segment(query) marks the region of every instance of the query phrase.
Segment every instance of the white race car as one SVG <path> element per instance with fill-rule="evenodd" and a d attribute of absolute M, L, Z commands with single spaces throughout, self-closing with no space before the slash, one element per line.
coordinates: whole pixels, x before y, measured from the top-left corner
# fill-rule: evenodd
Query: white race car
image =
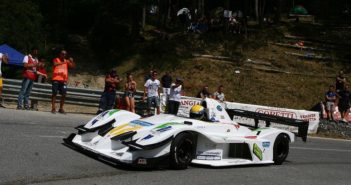
<path fill-rule="evenodd" d="M 256 120 L 265 120 L 269 126 L 270 122 L 283 123 L 299 127 L 299 134 L 306 141 L 308 122 L 282 118 L 250 112 L 237 110 L 225 110 L 220 103 L 212 99 L 205 99 L 202 104 L 206 116 L 206 120 L 201 120 L 176 116 L 168 114 L 162 114 L 153 116 L 146 118 L 142 118 L 138 115 L 124 110 L 119 110 L 115 109 L 106 111 L 95 117 L 85 125 L 77 126 L 78 134 L 72 134 L 64 140 L 64 144 L 74 149 L 97 159 L 114 164 L 126 164 L 150 167 L 167 165 L 175 169 L 186 169 L 190 163 L 194 164 L 218 167 L 241 165 L 264 164 L 282 164 L 288 155 L 289 151 L 289 143 L 294 142 L 295 136 L 293 133 L 283 130 L 268 127 L 251 129 L 232 121 L 228 113 L 243 116 L 250 117 Z"/>

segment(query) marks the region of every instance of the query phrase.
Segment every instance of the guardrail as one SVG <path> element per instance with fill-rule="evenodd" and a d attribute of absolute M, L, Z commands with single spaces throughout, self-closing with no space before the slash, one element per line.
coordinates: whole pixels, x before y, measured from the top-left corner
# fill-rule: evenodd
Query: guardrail
<path fill-rule="evenodd" d="M 67 94 L 66 98 L 65 103 L 69 104 L 85 106 L 98 107 L 100 98 L 103 91 L 102 89 L 93 89 L 79 88 L 67 86 Z M 33 100 L 51 102 L 52 90 L 52 85 L 47 83 L 34 83 L 30 96 L 30 99 Z M 21 88 L 22 80 L 8 79 L 3 79 L 3 97 L 8 100 L 17 100 L 19 92 Z M 137 91 L 135 98 L 136 104 L 136 108 L 140 110 L 141 109 L 145 110 L 146 106 L 142 101 L 143 91 Z M 118 91 L 117 92 L 118 97 L 123 97 L 124 92 Z M 58 102 L 60 98 L 57 98 Z M 60 97 L 60 95 L 57 96 Z"/>

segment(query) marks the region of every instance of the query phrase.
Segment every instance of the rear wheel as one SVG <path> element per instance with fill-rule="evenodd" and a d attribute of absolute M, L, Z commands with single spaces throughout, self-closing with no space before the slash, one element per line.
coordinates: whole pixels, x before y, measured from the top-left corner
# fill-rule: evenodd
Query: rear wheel
<path fill-rule="evenodd" d="M 185 133 L 182 133 L 178 134 L 172 142 L 170 152 L 170 162 L 171 168 L 176 169 L 186 169 L 191 162 L 193 158 L 194 144 L 194 139 L 192 134 L 184 132 Z"/>
<path fill-rule="evenodd" d="M 288 135 L 286 134 L 279 134 L 276 139 L 274 144 L 273 153 L 273 160 L 276 165 L 280 165 L 284 162 L 288 155 L 289 151 L 289 146 L 290 140 Z"/>

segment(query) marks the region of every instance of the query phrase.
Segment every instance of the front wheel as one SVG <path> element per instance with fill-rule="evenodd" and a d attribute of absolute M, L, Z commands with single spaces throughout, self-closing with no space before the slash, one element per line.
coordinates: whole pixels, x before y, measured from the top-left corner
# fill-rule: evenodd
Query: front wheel
<path fill-rule="evenodd" d="M 185 133 L 182 133 L 178 134 L 172 142 L 170 152 L 170 162 L 171 168 L 176 169 L 186 169 L 191 162 L 193 158 L 194 150 L 194 138 L 192 134 L 184 132 Z"/>
<path fill-rule="evenodd" d="M 286 134 L 279 134 L 276 139 L 274 143 L 273 154 L 273 160 L 276 165 L 280 165 L 284 162 L 288 155 L 289 151 L 289 146 L 290 140 L 288 135 Z"/>

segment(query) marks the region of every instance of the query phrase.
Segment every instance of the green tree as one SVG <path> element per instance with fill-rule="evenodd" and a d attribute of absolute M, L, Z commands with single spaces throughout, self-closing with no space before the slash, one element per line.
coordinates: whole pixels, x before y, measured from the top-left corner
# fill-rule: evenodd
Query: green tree
<path fill-rule="evenodd" d="M 42 16 L 39 11 L 38 6 L 34 3 L 30 1 L 22 0 L 3 0 L 0 4 L 0 43 L 6 43 L 22 51 L 29 51 L 33 47 L 39 47 L 42 43 L 43 39 L 42 24 Z"/>

